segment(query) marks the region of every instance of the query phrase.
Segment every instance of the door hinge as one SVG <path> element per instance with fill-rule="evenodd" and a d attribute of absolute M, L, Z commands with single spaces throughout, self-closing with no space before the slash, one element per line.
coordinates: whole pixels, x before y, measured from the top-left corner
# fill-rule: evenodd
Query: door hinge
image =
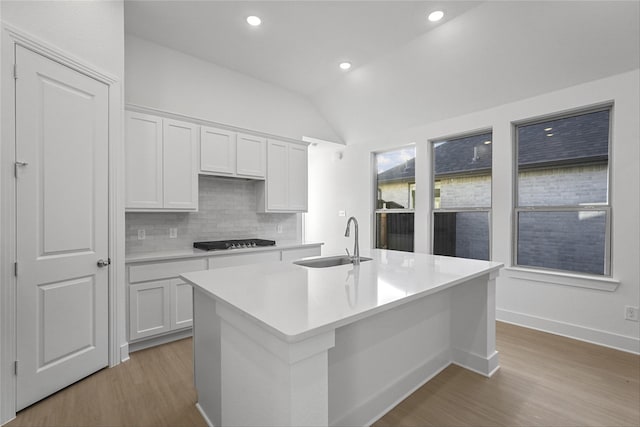
<path fill-rule="evenodd" d="M 16 261 L 14 264 L 14 274 L 17 278 L 18 274 L 18 264 Z"/>
<path fill-rule="evenodd" d="M 14 361 L 14 373 L 17 377 L 18 373 L 18 361 L 16 361 L 18 360 Z"/>
<path fill-rule="evenodd" d="M 13 67 L 13 78 L 16 79 L 18 78 L 17 73 L 17 64 L 14 64 Z"/>

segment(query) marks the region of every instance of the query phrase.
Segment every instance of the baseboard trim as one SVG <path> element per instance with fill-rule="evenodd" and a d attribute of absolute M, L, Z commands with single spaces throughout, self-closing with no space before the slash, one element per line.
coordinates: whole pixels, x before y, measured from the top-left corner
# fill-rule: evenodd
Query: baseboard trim
<path fill-rule="evenodd" d="M 412 370 L 366 401 L 354 408 L 348 413 L 343 415 L 334 421 L 330 421 L 330 425 L 335 426 L 342 426 L 361 425 L 370 426 L 414 392 L 436 376 L 450 365 L 450 353 L 448 349 L 433 357 L 416 368 Z M 384 402 L 389 402 L 391 399 L 393 403 L 385 405 Z M 384 411 L 379 411 L 379 407 L 384 407 Z M 371 413 L 378 413 L 372 418 Z M 404 393 L 403 390 L 409 390 Z"/>
<path fill-rule="evenodd" d="M 452 351 L 452 363 L 456 365 L 489 378 L 499 369 L 499 356 L 497 351 L 487 358 L 482 356 L 453 348 Z"/>
<path fill-rule="evenodd" d="M 595 329 L 530 315 L 501 309 L 496 309 L 496 320 L 541 331 L 598 345 L 634 354 L 640 354 L 640 339 L 616 334 Z"/>
<path fill-rule="evenodd" d="M 125 343 L 120 346 L 120 363 L 125 362 L 129 360 L 130 359 L 129 352 L 129 343 Z"/>
<path fill-rule="evenodd" d="M 129 343 L 129 353 L 131 353 L 148 348 L 182 339 L 187 338 L 192 336 L 192 328 L 188 328 L 183 330 L 159 336 Z"/>
<path fill-rule="evenodd" d="M 210 427 L 215 427 L 215 425 L 213 424 L 208 416 L 199 403 L 200 402 L 196 402 L 195 407 L 196 405 L 196 408 L 199 412 L 205 421 L 206 425 Z"/>

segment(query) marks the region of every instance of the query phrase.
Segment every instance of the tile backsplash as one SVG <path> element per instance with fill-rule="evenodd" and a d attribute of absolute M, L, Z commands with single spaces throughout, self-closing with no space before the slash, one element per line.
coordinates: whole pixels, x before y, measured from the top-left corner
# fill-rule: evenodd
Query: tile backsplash
<path fill-rule="evenodd" d="M 191 248 L 194 241 L 252 238 L 262 238 L 280 241 L 300 241 L 299 214 L 265 213 L 256 213 L 256 197 L 257 188 L 256 181 L 205 176 L 201 175 L 199 179 L 199 211 L 190 213 L 153 212 L 149 213 L 125 213 L 126 241 L 126 254 Z M 170 228 L 177 228 L 177 238 L 169 238 Z M 145 240 L 138 240 L 138 230 L 144 230 Z M 279 225 L 283 232 L 277 233 Z"/>

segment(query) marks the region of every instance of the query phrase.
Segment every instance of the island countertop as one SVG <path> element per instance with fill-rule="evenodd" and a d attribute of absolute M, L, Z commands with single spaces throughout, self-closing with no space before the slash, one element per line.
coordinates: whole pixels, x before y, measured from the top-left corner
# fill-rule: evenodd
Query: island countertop
<path fill-rule="evenodd" d="M 232 307 L 287 342 L 296 342 L 317 334 L 342 326 L 448 288 L 468 280 L 500 270 L 502 263 L 396 251 L 373 249 L 361 255 L 371 257 L 372 261 L 364 261 L 358 266 L 350 264 L 325 268 L 311 268 L 288 263 L 261 264 L 187 273 L 181 277 L 216 300 Z"/>

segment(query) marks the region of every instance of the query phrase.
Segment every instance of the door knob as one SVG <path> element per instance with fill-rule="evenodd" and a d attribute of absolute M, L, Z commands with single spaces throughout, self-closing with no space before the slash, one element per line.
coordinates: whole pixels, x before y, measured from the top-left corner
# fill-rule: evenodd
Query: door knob
<path fill-rule="evenodd" d="M 101 268 L 108 266 L 111 262 L 109 258 L 107 260 L 99 259 L 97 262 L 97 266 Z"/>

